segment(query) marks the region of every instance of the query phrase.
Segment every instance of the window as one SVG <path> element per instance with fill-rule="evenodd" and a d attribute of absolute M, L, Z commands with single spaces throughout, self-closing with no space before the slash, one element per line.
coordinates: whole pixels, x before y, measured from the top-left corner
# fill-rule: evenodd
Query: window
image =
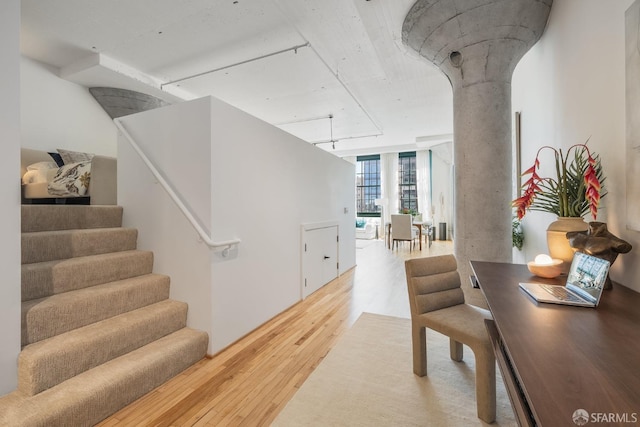
<path fill-rule="evenodd" d="M 357 216 L 362 217 L 380 217 L 381 207 L 375 205 L 375 199 L 381 198 L 380 163 L 380 155 L 370 155 L 368 156 L 358 156 L 356 167 L 356 192 Z"/>
<path fill-rule="evenodd" d="M 399 153 L 398 175 L 399 191 L 399 207 L 401 212 L 406 213 L 417 213 L 419 208 L 417 199 L 416 168 L 416 151 L 410 152 Z"/>

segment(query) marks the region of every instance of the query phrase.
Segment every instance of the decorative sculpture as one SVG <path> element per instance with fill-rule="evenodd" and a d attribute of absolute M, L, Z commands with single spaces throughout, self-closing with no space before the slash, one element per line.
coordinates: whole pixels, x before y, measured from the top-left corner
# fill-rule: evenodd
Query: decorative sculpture
<path fill-rule="evenodd" d="M 578 251 L 586 253 L 609 261 L 612 266 L 619 253 L 628 253 L 632 249 L 632 245 L 609 232 L 606 223 L 593 221 L 589 223 L 589 227 L 587 231 L 580 231 L 568 232 L 566 235 L 569 241 L 570 246 Z M 608 275 L 603 289 L 612 289 L 612 282 Z"/>

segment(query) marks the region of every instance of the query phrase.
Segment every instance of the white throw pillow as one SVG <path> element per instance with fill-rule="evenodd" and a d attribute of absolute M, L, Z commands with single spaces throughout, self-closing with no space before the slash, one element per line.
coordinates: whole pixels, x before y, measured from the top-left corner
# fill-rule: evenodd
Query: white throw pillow
<path fill-rule="evenodd" d="M 22 182 L 24 185 L 28 184 L 43 183 L 47 183 L 47 175 L 46 170 L 30 170 L 25 173 L 22 178 Z"/>
<path fill-rule="evenodd" d="M 56 163 L 54 162 L 50 162 L 42 161 L 27 166 L 27 170 L 30 171 L 35 171 L 53 169 L 58 167 Z"/>

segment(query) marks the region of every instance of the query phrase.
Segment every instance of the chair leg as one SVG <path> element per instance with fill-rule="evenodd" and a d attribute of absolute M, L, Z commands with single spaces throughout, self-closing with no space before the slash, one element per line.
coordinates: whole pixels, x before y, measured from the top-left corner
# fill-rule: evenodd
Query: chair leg
<path fill-rule="evenodd" d="M 413 370 L 415 375 L 422 377 L 427 374 L 427 362 L 426 339 L 426 329 L 424 326 L 412 325 L 412 339 L 413 361 Z"/>
<path fill-rule="evenodd" d="M 496 415 L 496 384 L 495 357 L 491 348 L 489 347 L 476 352 L 474 351 L 476 362 L 476 390 L 477 412 L 478 418 L 488 423 L 494 422 Z"/>
<path fill-rule="evenodd" d="M 450 358 L 455 361 L 459 362 L 463 360 L 463 344 L 454 340 L 454 339 L 450 338 Z"/>

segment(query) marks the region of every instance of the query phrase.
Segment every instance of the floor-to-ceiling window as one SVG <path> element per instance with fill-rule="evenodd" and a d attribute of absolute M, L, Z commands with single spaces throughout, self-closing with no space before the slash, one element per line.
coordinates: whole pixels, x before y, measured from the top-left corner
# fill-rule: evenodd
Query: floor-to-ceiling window
<path fill-rule="evenodd" d="M 381 198 L 381 184 L 380 155 L 369 155 L 367 156 L 358 156 L 356 166 L 356 192 L 357 216 L 362 217 L 379 217 L 381 210 L 380 206 L 376 204 L 376 199 Z"/>
<path fill-rule="evenodd" d="M 398 164 L 398 185 L 399 207 L 401 212 L 413 214 L 419 212 L 417 185 L 416 162 L 416 151 L 408 152 L 399 153 Z"/>

